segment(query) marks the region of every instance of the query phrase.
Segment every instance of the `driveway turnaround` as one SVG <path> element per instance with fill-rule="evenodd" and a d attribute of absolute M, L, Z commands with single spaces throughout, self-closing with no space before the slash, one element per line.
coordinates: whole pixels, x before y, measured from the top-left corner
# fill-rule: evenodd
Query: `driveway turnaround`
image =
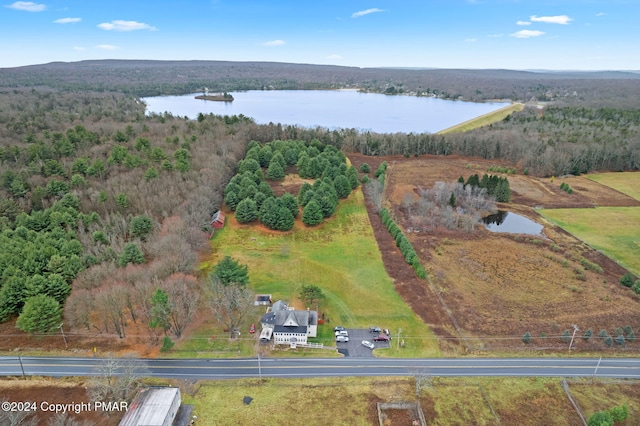
<path fill-rule="evenodd" d="M 346 357 L 374 357 L 372 350 L 362 345 L 362 341 L 367 340 L 375 344 L 375 349 L 381 348 L 380 349 L 391 347 L 389 342 L 374 342 L 373 340 L 377 333 L 372 333 L 367 329 L 347 329 L 349 337 L 349 342 L 337 342 L 336 344 L 339 353 L 343 354 Z"/>

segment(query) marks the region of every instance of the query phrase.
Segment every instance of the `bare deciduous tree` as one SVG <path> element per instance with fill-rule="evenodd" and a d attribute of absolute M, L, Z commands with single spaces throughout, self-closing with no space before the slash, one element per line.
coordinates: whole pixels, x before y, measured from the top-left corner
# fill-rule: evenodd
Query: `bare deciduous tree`
<path fill-rule="evenodd" d="M 88 389 L 89 397 L 92 402 L 99 401 L 107 401 L 118 400 L 125 401 L 130 399 L 141 384 L 141 379 L 149 373 L 145 363 L 132 354 L 128 354 L 123 357 L 117 358 L 110 354 L 96 367 L 95 375 L 90 378 Z"/>
<path fill-rule="evenodd" d="M 255 293 L 251 289 L 244 285 L 234 284 L 225 285 L 212 273 L 206 283 L 207 301 L 212 312 L 220 323 L 224 324 L 230 331 L 231 337 L 235 337 L 234 330 L 238 328 L 242 321 L 248 314 L 254 310 Z"/>
<path fill-rule="evenodd" d="M 417 368 L 410 371 L 415 380 L 415 393 L 416 397 L 419 397 L 422 390 L 425 389 L 433 389 L 433 378 L 431 373 L 428 368 Z"/>

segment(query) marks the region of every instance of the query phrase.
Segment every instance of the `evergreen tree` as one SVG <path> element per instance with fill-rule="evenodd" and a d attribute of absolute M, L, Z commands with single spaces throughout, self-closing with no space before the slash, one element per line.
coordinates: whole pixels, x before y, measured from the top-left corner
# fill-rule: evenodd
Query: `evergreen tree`
<path fill-rule="evenodd" d="M 158 288 L 153 294 L 150 301 L 151 303 L 151 309 L 149 326 L 153 328 L 160 328 L 166 333 L 171 328 L 170 317 L 172 309 L 172 306 L 170 306 L 168 294 L 163 290 Z"/>
<path fill-rule="evenodd" d="M 299 212 L 299 208 L 297 199 L 293 195 L 289 193 L 286 193 L 282 195 L 281 199 L 283 203 L 283 205 L 289 209 L 295 219 L 298 216 Z"/>
<path fill-rule="evenodd" d="M 298 193 L 298 201 L 299 205 L 304 207 L 308 201 L 309 203 L 310 198 L 305 198 L 306 193 L 311 190 L 312 190 L 312 186 L 307 182 L 305 182 L 300 188 L 299 192 Z"/>
<path fill-rule="evenodd" d="M 218 278 L 222 284 L 226 286 L 234 284 L 246 285 L 249 281 L 248 272 L 248 266 L 240 264 L 238 261 L 226 255 L 214 268 L 213 272 Z"/>
<path fill-rule="evenodd" d="M 319 204 L 315 200 L 311 200 L 304 208 L 302 218 L 303 224 L 310 226 L 315 226 L 323 221 L 323 213 Z"/>
<path fill-rule="evenodd" d="M 272 229 L 283 231 L 287 231 L 293 228 L 295 222 L 294 217 L 290 210 L 284 205 L 280 205 L 277 210 L 276 221 Z"/>
<path fill-rule="evenodd" d="M 256 201 L 250 198 L 246 198 L 238 203 L 236 209 L 236 213 L 235 217 L 239 223 L 248 223 L 253 221 L 257 219 L 258 215 L 258 210 Z M 257 193 L 259 194 L 265 196 L 261 193 Z"/>
<path fill-rule="evenodd" d="M 280 163 L 276 161 L 272 161 L 269 166 L 266 175 L 267 179 L 274 180 L 280 180 L 284 178 L 285 176 L 284 170 Z"/>
<path fill-rule="evenodd" d="M 44 295 L 37 295 L 27 299 L 20 315 L 16 323 L 16 327 L 23 331 L 31 333 L 45 333 L 55 329 L 62 323 L 62 309 L 60 305 L 54 298 Z"/>
<path fill-rule="evenodd" d="M 142 251 L 138 245 L 130 242 L 131 243 L 126 243 L 120 256 L 119 255 L 118 264 L 119 266 L 123 267 L 130 263 L 136 264 L 140 264 L 145 263 L 144 255 Z"/>
<path fill-rule="evenodd" d="M 335 179 L 333 183 L 337 196 L 342 199 L 348 197 L 351 191 L 351 186 L 347 178 L 343 175 L 338 175 Z"/>
<path fill-rule="evenodd" d="M 132 238 L 139 238 L 143 240 L 146 238 L 153 228 L 153 224 L 150 218 L 146 215 L 138 215 L 131 219 L 129 230 L 129 233 Z"/>

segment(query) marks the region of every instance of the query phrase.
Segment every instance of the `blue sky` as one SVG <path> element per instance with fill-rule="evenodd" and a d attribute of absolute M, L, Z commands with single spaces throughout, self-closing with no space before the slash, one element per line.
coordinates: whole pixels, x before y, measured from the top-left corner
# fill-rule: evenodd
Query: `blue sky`
<path fill-rule="evenodd" d="M 513 69 L 594 70 L 640 70 L 640 0 L 417 0 L 413 1 L 357 0 L 279 0 L 275 1 L 221 0 L 129 0 L 125 1 L 65 0 L 24 1 L 0 0 L 0 68 L 60 61 L 76 61 L 90 59 L 130 59 L 268 61 L 371 67 L 498 68 Z"/>

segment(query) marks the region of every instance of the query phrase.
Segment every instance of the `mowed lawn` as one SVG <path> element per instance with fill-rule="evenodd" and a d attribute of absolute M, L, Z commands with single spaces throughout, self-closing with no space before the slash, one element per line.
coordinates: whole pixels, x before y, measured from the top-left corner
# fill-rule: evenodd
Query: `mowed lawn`
<path fill-rule="evenodd" d="M 385 271 L 380 252 L 368 219 L 361 190 L 357 189 L 345 200 L 341 200 L 336 215 L 315 228 L 307 228 L 298 219 L 293 230 L 289 232 L 268 231 L 258 225 L 238 225 L 231 214 L 227 216 L 227 223 L 224 229 L 216 232 L 212 241 L 212 257 L 203 264 L 204 270 L 210 270 L 223 256 L 228 255 L 249 266 L 250 284 L 256 292 L 272 294 L 273 300 L 283 299 L 290 302 L 299 309 L 306 308 L 298 298 L 298 292 L 303 284 L 312 284 L 320 287 L 326 297 L 319 304 L 319 312 L 329 323 L 319 327 L 319 337 L 315 340 L 329 346 L 335 345 L 332 328 L 338 324 L 348 328 L 376 326 L 390 329 L 394 336 L 401 327 L 403 336 L 412 336 L 404 348 L 398 348 L 394 339 L 391 349 L 376 350 L 381 356 L 428 357 L 440 356 L 435 336 L 395 291 L 392 281 Z"/>
<path fill-rule="evenodd" d="M 607 186 L 632 197 L 640 201 L 640 172 L 612 172 L 610 173 L 604 173 L 589 175 L 587 177 L 592 180 Z"/>
<path fill-rule="evenodd" d="M 543 209 L 539 211 L 542 215 L 591 246 L 600 250 L 636 274 L 640 276 L 640 207 L 597 207 L 584 209 Z"/>

